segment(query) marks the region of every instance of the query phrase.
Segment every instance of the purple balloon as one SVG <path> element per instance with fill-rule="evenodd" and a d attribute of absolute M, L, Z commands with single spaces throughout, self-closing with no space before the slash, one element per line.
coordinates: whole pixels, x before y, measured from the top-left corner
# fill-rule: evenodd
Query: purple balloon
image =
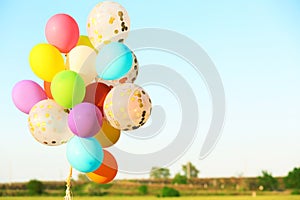
<path fill-rule="evenodd" d="M 75 106 L 70 112 L 68 116 L 68 124 L 71 131 L 76 135 L 83 138 L 87 138 L 92 137 L 98 133 L 101 128 L 102 124 L 102 114 L 98 107 L 93 104 L 84 102 L 86 103 L 81 103 Z"/>
<path fill-rule="evenodd" d="M 15 105 L 19 110 L 27 114 L 29 114 L 30 111 L 33 106 L 40 101 L 43 100 L 47 99 L 47 96 L 45 92 L 41 86 L 35 82 L 30 80 L 23 80 L 19 82 L 13 87 L 12 94 L 12 98 Z"/>

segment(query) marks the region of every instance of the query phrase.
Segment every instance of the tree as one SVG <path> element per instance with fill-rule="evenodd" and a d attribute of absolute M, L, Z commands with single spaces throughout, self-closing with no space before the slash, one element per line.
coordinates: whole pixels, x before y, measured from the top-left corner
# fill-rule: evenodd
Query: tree
<path fill-rule="evenodd" d="M 106 190 L 107 190 L 112 187 L 112 184 L 99 184 L 94 182 L 90 182 L 86 184 L 85 188 L 87 193 L 91 196 L 102 196 L 107 194 Z"/>
<path fill-rule="evenodd" d="M 262 171 L 262 176 L 260 176 L 258 177 L 258 181 L 259 185 L 263 186 L 264 189 L 267 190 L 271 191 L 279 189 L 278 188 L 278 180 L 273 177 L 272 174 L 266 171 Z"/>
<path fill-rule="evenodd" d="M 30 180 L 27 185 L 27 189 L 28 189 L 30 195 L 39 195 L 43 194 L 44 190 L 44 187 L 42 182 L 37 180 Z"/>
<path fill-rule="evenodd" d="M 151 170 L 150 174 L 150 178 L 157 179 L 163 179 L 168 178 L 170 177 L 170 173 L 169 169 L 165 168 L 153 167 Z"/>
<path fill-rule="evenodd" d="M 180 184 L 187 184 L 187 177 L 184 175 L 179 174 L 181 173 L 177 173 L 172 181 L 173 184 L 177 184 L 175 183 Z"/>
<path fill-rule="evenodd" d="M 79 175 L 78 173 L 78 181 L 81 182 L 85 183 L 90 182 L 89 178 L 85 175 L 87 174 L 80 173 Z"/>
<path fill-rule="evenodd" d="M 199 173 L 199 170 L 190 162 L 189 161 L 186 165 L 182 165 L 182 169 L 184 173 L 184 175 L 188 178 L 197 178 Z"/>
<path fill-rule="evenodd" d="M 294 168 L 293 170 L 288 173 L 288 174 L 284 179 L 284 181 L 286 188 L 296 189 L 300 189 L 300 168 Z"/>

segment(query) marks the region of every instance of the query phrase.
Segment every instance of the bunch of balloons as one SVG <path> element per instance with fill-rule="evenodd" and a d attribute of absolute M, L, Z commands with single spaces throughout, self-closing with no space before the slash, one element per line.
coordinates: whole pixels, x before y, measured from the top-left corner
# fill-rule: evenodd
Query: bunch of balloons
<path fill-rule="evenodd" d="M 45 33 L 48 43 L 38 44 L 32 48 L 29 57 L 29 64 L 35 75 L 44 81 L 43 88 L 35 82 L 30 80 L 22 80 L 15 85 L 12 92 L 13 101 L 17 108 L 28 115 L 28 127 L 33 137 L 42 144 L 50 146 L 55 146 L 67 143 L 67 158 L 72 167 L 86 174 L 93 181 L 99 183 L 107 183 L 114 179 L 118 170 L 116 159 L 109 151 L 103 149 L 111 146 L 119 140 L 120 132 L 134 130 L 144 125 L 150 117 L 151 111 L 151 101 L 149 96 L 143 88 L 133 83 L 136 79 L 138 74 L 138 62 L 134 53 L 123 43 L 128 35 L 130 24 L 130 20 L 126 10 L 120 4 L 113 2 L 101 2 L 93 9 L 88 17 L 87 28 L 88 36 L 80 35 L 77 22 L 70 16 L 66 14 L 57 14 L 51 17 L 46 24 Z"/>

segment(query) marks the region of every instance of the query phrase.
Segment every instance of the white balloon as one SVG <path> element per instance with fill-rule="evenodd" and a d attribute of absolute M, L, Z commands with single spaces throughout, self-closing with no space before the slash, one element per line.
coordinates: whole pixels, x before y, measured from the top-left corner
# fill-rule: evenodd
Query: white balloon
<path fill-rule="evenodd" d="M 46 145 L 51 146 L 57 146 L 66 143 L 74 134 L 69 130 L 67 122 L 68 115 L 69 114 L 65 112 L 63 107 L 59 105 L 53 100 L 47 99 L 48 100 L 43 100 L 34 105 L 29 114 L 28 121 L 29 130 L 34 138 L 39 142 Z"/>
<path fill-rule="evenodd" d="M 131 68 L 128 72 L 127 74 L 126 74 L 122 77 L 116 80 L 106 80 L 100 79 L 97 81 L 105 84 L 109 86 L 115 87 L 117 85 L 125 83 L 135 83 L 133 82 L 137 79 L 139 66 L 138 61 L 134 53 L 132 51 L 133 59 L 133 60 Z"/>
<path fill-rule="evenodd" d="M 97 76 L 96 65 L 96 61 L 97 55 L 94 49 L 91 48 L 87 46 L 79 45 L 81 46 L 77 46 L 70 51 L 67 57 L 67 62 L 69 66 L 69 69 L 78 73 L 83 79 L 86 85 L 90 84 Z"/>
<path fill-rule="evenodd" d="M 104 102 L 104 111 L 106 119 L 110 122 L 111 125 L 117 129 L 123 130 L 125 131 L 137 129 L 145 124 L 149 118 L 151 114 L 152 106 L 151 100 L 149 96 L 140 86 L 130 83 L 125 83 L 115 86 L 108 94 Z"/>
<path fill-rule="evenodd" d="M 116 42 L 123 42 L 127 38 L 130 27 L 130 19 L 128 14 L 124 7 L 122 7 L 119 3 L 106 1 L 100 3 L 95 6 L 89 15 L 87 24 L 87 28 L 88 36 L 91 42 L 95 48 L 99 50 L 103 44 L 107 44 L 113 41 Z"/>

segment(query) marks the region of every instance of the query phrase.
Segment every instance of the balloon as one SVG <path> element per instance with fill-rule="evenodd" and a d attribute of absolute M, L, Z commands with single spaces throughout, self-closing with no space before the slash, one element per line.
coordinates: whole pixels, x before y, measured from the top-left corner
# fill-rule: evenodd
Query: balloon
<path fill-rule="evenodd" d="M 49 44 L 37 44 L 31 51 L 29 57 L 29 61 L 32 71 L 40 78 L 48 82 L 51 82 L 54 76 L 59 72 L 65 69 L 64 62 L 64 60 L 62 56 L 58 50 L 53 46 Z"/>
<path fill-rule="evenodd" d="M 70 111 L 68 118 L 68 124 L 71 131 L 76 135 L 83 138 L 92 137 L 99 131 L 102 125 L 102 114 L 98 107 L 97 108 L 94 104 L 88 103 L 81 103 L 77 105 Z"/>
<path fill-rule="evenodd" d="M 97 51 L 94 47 L 90 41 L 89 37 L 84 35 L 80 35 L 78 42 L 76 46 L 78 46 L 82 45 L 87 46 L 93 49 L 97 52 Z"/>
<path fill-rule="evenodd" d="M 54 99 L 57 103 L 65 108 L 71 108 L 80 103 L 81 103 L 84 98 L 85 94 L 85 85 L 83 79 L 75 72 L 68 70 L 66 70 L 59 73 L 54 77 L 52 82 L 51 85 L 51 92 Z"/>
<path fill-rule="evenodd" d="M 92 83 L 86 87 L 86 92 L 85 97 L 83 101 L 86 102 L 88 102 L 94 104 L 99 108 L 103 115 L 103 104 L 106 96 L 109 92 L 112 89 L 106 85 L 102 83 Z"/>
<path fill-rule="evenodd" d="M 132 65 L 128 73 L 123 76 L 120 78 L 116 80 L 104 80 L 100 79 L 99 82 L 101 82 L 109 86 L 111 86 L 113 87 L 119 84 L 126 83 L 134 83 L 134 82 L 136 79 L 138 74 L 138 70 L 139 66 L 138 61 L 134 53 L 132 51 L 133 60 Z"/>
<path fill-rule="evenodd" d="M 34 82 L 35 81 L 28 80 L 24 80 L 19 82 L 18 82 L 14 87 L 12 91 L 12 98 L 15 105 L 19 110 L 27 114 L 29 114 L 30 111 L 33 106 L 37 103 L 42 100 L 47 99 L 47 96 L 41 86 Z"/>
<path fill-rule="evenodd" d="M 48 98 L 53 99 L 53 97 L 51 93 L 51 88 L 50 90 L 51 86 L 51 82 L 48 82 L 44 81 L 44 89 Z"/>
<path fill-rule="evenodd" d="M 119 3 L 106 1 L 100 3 L 96 5 L 90 13 L 88 19 L 87 27 L 88 35 L 92 44 L 96 49 L 100 49 L 101 45 L 105 45 L 111 42 L 123 42 L 127 38 L 130 27 L 130 20 L 127 11 Z"/>
<path fill-rule="evenodd" d="M 133 64 L 134 59 L 130 49 L 125 45 L 121 43 L 114 42 L 105 46 L 99 53 L 97 57 L 96 70 L 97 68 L 98 77 L 105 80 L 113 80 L 121 78 L 123 76 L 128 73 L 128 72 L 131 68 Z"/>
<path fill-rule="evenodd" d="M 108 121 L 104 119 L 103 122 L 102 127 L 98 133 L 94 136 L 104 149 L 105 148 L 109 147 L 113 145 L 118 141 L 120 137 L 120 133 L 121 133 L 119 129 L 114 129 L 116 128 L 112 127 Z"/>
<path fill-rule="evenodd" d="M 51 146 L 55 146 L 63 144 L 67 142 L 73 135 L 68 128 L 67 121 L 68 114 L 64 110 L 64 108 L 59 105 L 53 100 L 47 99 L 48 100 L 43 100 L 34 105 L 29 114 L 28 121 L 29 129 L 33 137 L 39 142 L 46 145 Z"/>
<path fill-rule="evenodd" d="M 87 174 L 88 178 L 97 183 L 103 184 L 108 183 L 114 179 L 118 171 L 118 166 L 116 161 L 113 155 L 107 151 L 106 150 L 102 150 L 104 151 L 104 157 L 103 162 L 99 168 L 95 171 L 88 173 Z"/>
<path fill-rule="evenodd" d="M 95 51 L 91 48 L 86 46 L 77 46 L 71 50 L 68 55 L 69 69 L 78 73 L 83 79 L 86 85 L 87 85 L 93 81 L 97 77 L 96 64 L 96 59 L 97 55 Z"/>
<path fill-rule="evenodd" d="M 67 144 L 67 158 L 71 166 L 77 170 L 85 173 L 92 172 L 99 168 L 103 160 L 104 153 L 102 148 L 98 141 L 94 138 L 80 138 L 76 136 L 73 136 Z"/>
<path fill-rule="evenodd" d="M 49 19 L 46 25 L 45 32 L 47 40 L 49 43 L 57 47 L 61 53 L 68 53 L 71 49 L 75 47 L 78 41 L 79 37 L 79 28 L 77 22 L 70 16 L 66 14 L 56 14 Z"/>
<path fill-rule="evenodd" d="M 140 87 L 134 84 L 130 83 L 125 83 L 116 86 L 110 91 L 105 100 L 104 105 L 104 110 L 105 116 L 112 126 L 118 129 L 126 131 L 133 130 L 138 128 L 146 123 L 150 116 L 152 107 L 150 98 L 148 94 Z"/>

